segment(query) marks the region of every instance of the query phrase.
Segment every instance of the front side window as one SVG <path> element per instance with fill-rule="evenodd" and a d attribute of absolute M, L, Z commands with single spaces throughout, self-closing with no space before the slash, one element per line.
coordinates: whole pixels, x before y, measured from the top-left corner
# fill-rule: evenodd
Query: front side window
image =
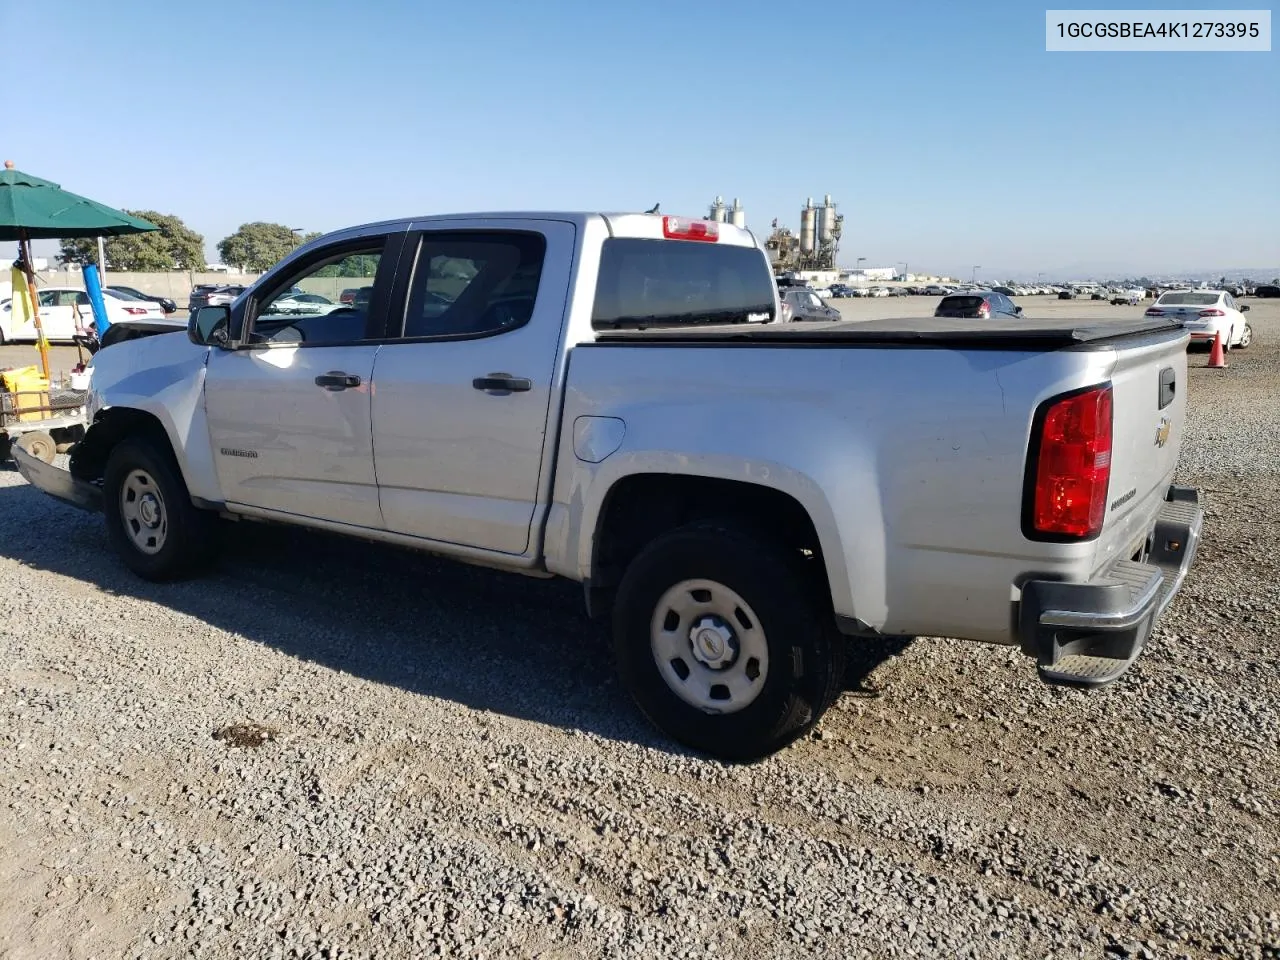
<path fill-rule="evenodd" d="M 378 238 L 368 246 L 346 247 L 318 261 L 312 260 L 296 274 L 284 280 L 260 302 L 253 323 L 249 343 L 286 343 L 311 345 L 359 342 L 369 336 L 369 315 L 373 288 L 385 242 L 383 238 Z M 341 302 L 341 291 L 355 286 L 356 281 L 360 283 L 357 294 L 351 302 Z"/>
<path fill-rule="evenodd" d="M 495 335 L 525 326 L 533 315 L 547 244 L 540 233 L 509 231 L 428 234 L 424 235 L 417 257 L 406 312 L 403 334 L 404 338 L 457 338 Z"/>

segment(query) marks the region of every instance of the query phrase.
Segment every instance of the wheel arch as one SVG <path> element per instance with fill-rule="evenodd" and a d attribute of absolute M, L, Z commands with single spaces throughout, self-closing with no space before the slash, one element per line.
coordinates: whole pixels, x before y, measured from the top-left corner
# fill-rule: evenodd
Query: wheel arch
<path fill-rule="evenodd" d="M 176 430 L 171 420 L 155 411 L 132 406 L 111 406 L 99 411 L 84 436 L 72 450 L 69 469 L 77 479 L 93 482 L 101 481 L 105 473 L 107 462 L 113 449 L 124 440 L 135 437 L 144 437 L 164 446 L 173 457 L 182 478 L 191 494 L 193 502 L 206 507 L 217 506 L 218 500 L 207 495 L 208 491 L 200 487 L 189 466 L 184 445 L 175 441 Z"/>
<path fill-rule="evenodd" d="M 702 519 L 741 524 L 793 549 L 811 553 L 822 573 L 822 593 L 837 611 L 850 607 L 844 557 L 831 510 L 825 500 L 807 503 L 796 492 L 779 486 L 708 473 L 641 471 L 618 476 L 601 495 L 593 515 L 583 518 L 584 543 L 581 555 L 588 608 L 592 616 L 604 615 L 611 609 L 615 592 L 629 562 L 649 543 L 662 534 Z"/>

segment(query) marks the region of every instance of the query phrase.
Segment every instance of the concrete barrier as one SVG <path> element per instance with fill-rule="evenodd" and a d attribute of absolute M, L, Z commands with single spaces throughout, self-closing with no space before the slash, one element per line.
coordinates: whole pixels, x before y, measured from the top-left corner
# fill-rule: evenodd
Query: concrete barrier
<path fill-rule="evenodd" d="M 103 280 L 104 286 L 117 285 L 129 286 L 147 294 L 166 297 L 174 300 L 181 309 L 186 307 L 192 287 L 199 284 L 235 284 L 248 285 L 261 275 L 254 273 L 226 272 L 193 272 L 180 271 L 148 273 L 115 271 L 107 270 Z M 79 267 L 42 270 L 38 275 L 38 286 L 68 286 L 84 289 L 83 276 Z"/>

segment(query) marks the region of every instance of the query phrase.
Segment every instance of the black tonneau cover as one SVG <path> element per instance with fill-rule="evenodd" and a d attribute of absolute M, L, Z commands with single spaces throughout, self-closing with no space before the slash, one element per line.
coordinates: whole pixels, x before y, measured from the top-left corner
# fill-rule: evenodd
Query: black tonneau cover
<path fill-rule="evenodd" d="M 1048 350 L 1087 344 L 1102 345 L 1109 341 L 1141 335 L 1184 333 L 1180 324 L 1164 318 L 1086 319 L 1056 318 L 1035 319 L 1029 318 L 970 319 L 939 317 L 911 319 L 903 318 L 851 321 L 698 325 L 596 331 L 596 342 L 683 343 L 717 344 L 750 343 L 783 345 L 810 344 L 915 345 L 920 347 Z"/>

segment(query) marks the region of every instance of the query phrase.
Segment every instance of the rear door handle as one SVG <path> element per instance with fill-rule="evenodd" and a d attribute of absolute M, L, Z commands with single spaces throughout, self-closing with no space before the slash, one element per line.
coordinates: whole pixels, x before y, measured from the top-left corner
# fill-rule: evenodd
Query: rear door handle
<path fill-rule="evenodd" d="M 524 392 L 532 389 L 532 381 L 526 378 L 514 377 L 505 373 L 499 373 L 473 379 L 473 388 L 483 391 L 508 392 Z"/>
<path fill-rule="evenodd" d="M 332 392 L 341 391 L 350 388 L 358 387 L 362 383 L 360 376 L 347 374 L 341 371 L 332 371 L 316 376 L 314 381 L 316 385 Z"/>

